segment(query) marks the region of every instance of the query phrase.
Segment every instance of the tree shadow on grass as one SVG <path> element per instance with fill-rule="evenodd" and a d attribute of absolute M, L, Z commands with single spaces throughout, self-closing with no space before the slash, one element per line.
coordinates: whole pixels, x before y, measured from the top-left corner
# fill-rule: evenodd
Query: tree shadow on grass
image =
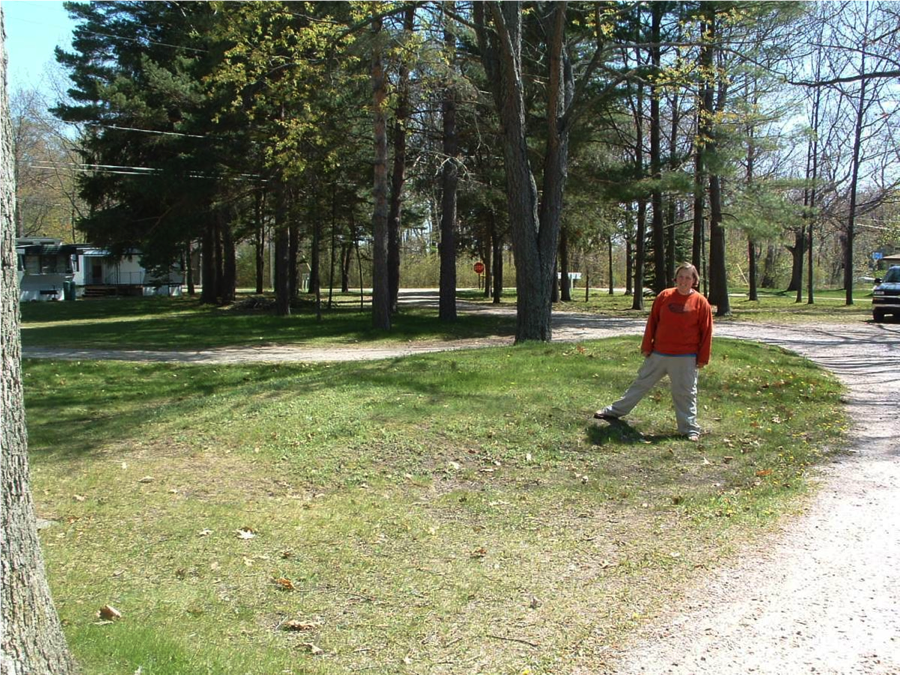
<path fill-rule="evenodd" d="M 586 429 L 586 434 L 590 443 L 595 446 L 601 446 L 613 444 L 624 444 L 628 445 L 643 444 L 657 444 L 663 442 L 683 438 L 678 434 L 674 433 L 656 434 L 644 434 L 623 419 L 612 419 L 606 420 L 592 419 Z"/>

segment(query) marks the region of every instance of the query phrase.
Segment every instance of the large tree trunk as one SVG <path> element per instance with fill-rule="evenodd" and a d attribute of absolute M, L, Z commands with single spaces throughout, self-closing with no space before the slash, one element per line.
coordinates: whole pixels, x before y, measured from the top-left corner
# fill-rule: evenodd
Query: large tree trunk
<path fill-rule="evenodd" d="M 716 316 L 726 316 L 731 313 L 728 292 L 725 230 L 723 225 L 721 179 L 717 171 L 710 174 L 709 192 L 710 210 L 709 290 L 709 301 L 717 307 Z M 728 84 L 724 76 L 720 75 L 717 84 L 716 114 L 721 114 L 725 108 Z M 714 16 L 708 24 L 710 42 L 717 38 L 716 32 L 717 26 Z M 714 133 L 710 138 L 709 151 L 713 156 L 718 150 L 718 142 Z M 721 73 L 724 69 L 721 66 L 717 71 Z M 712 50 L 716 49 L 713 42 Z"/>
<path fill-rule="evenodd" d="M 748 239 L 748 246 L 749 288 L 748 300 L 754 302 L 759 300 L 758 289 L 758 269 L 757 258 L 758 254 L 756 245 L 753 241 Z"/>
<path fill-rule="evenodd" d="M 350 279 L 350 272 L 352 261 L 353 246 L 351 241 L 345 241 L 341 243 L 341 293 L 349 293 Z"/>
<path fill-rule="evenodd" d="M 183 267 L 185 275 L 185 282 L 187 285 L 187 291 L 189 296 L 195 296 L 195 285 L 193 261 L 193 241 L 188 241 L 186 245 L 184 254 L 185 260 Z"/>
<path fill-rule="evenodd" d="M 806 242 L 805 237 L 805 227 L 799 230 L 794 232 L 794 236 L 795 242 L 793 246 L 786 246 L 792 257 L 792 272 L 790 282 L 786 292 L 800 291 L 803 286 L 803 264 L 805 252 L 805 246 Z"/>
<path fill-rule="evenodd" d="M 861 82 L 856 116 L 852 162 L 852 173 L 850 185 L 850 202 L 844 250 L 844 271 L 845 305 L 853 305 L 855 227 L 857 204 L 862 131 L 866 108 L 865 99 L 868 80 L 864 77 Z M 863 76 L 866 72 L 865 50 L 862 50 L 861 61 L 861 72 Z"/>
<path fill-rule="evenodd" d="M 697 139 L 695 143 L 695 166 L 694 177 L 695 185 L 693 217 L 692 262 L 702 275 L 704 274 L 703 256 L 704 240 L 704 205 L 707 182 L 706 177 L 706 162 L 707 144 L 711 140 L 712 130 L 713 91 L 710 79 L 713 65 L 713 49 L 710 40 L 704 40 L 698 57 L 701 75 L 697 117 Z M 706 36 L 711 26 L 703 19 L 700 23 L 700 34 Z"/>
<path fill-rule="evenodd" d="M 322 222 L 317 207 L 309 210 L 308 217 L 313 220 L 312 237 L 309 260 L 310 267 L 308 287 L 304 289 L 299 289 L 299 285 L 296 280 L 296 272 L 292 270 L 292 292 L 295 296 L 301 291 L 316 295 L 320 294 L 321 284 L 321 259 L 322 237 Z M 299 236 L 294 226 L 291 226 L 291 241 L 292 251 L 299 247 Z M 297 256 L 292 256 L 293 269 L 296 269 Z"/>
<path fill-rule="evenodd" d="M 722 206 L 720 180 L 718 174 L 711 174 L 710 179 L 710 243 L 709 266 L 709 301 L 717 307 L 716 316 L 726 316 L 731 314 L 727 280 L 725 231 L 722 225 Z"/>
<path fill-rule="evenodd" d="M 383 19 L 378 16 L 373 23 L 373 47 L 371 71 L 371 80 L 373 95 L 373 122 L 375 146 L 374 166 L 373 255 L 373 287 L 372 291 L 373 327 L 378 330 L 389 331 L 391 327 L 391 303 L 388 273 L 388 218 L 387 143 L 385 103 L 387 96 L 387 84 L 383 61 Z"/>
<path fill-rule="evenodd" d="M 216 304 L 216 289 L 217 285 L 216 274 L 215 233 L 216 227 L 213 214 L 208 214 L 206 220 L 201 241 L 201 263 L 202 267 L 201 280 L 202 287 L 200 301 L 204 304 Z"/>
<path fill-rule="evenodd" d="M 492 274 L 493 284 L 493 296 L 492 300 L 493 304 L 498 304 L 501 302 L 503 287 L 503 242 L 496 223 L 496 215 L 492 208 L 491 213 L 492 238 L 493 254 L 493 270 Z"/>
<path fill-rule="evenodd" d="M 442 108 L 443 144 L 442 189 L 440 230 L 441 234 L 440 259 L 439 316 L 441 321 L 453 321 L 457 319 L 456 296 L 457 277 L 456 272 L 456 230 L 457 208 L 458 168 L 457 162 L 458 144 L 456 125 L 456 100 L 452 85 L 444 88 Z M 445 28 L 444 39 L 451 55 L 455 50 L 455 36 Z"/>
<path fill-rule="evenodd" d="M 637 310 L 643 310 L 644 277 L 646 265 L 646 201 L 643 197 L 638 200 L 637 221 L 635 241 L 634 283 L 634 291 L 632 309 Z M 644 177 L 643 130 L 643 84 L 639 84 L 637 93 L 636 106 L 634 110 L 635 132 L 635 168 L 637 176 Z"/>
<path fill-rule="evenodd" d="M 749 301 L 758 301 L 757 266 L 757 248 L 751 234 L 748 233 L 748 253 Z M 755 125 L 752 123 L 748 125 L 747 132 L 748 143 L 747 156 L 746 183 L 748 190 L 752 187 L 754 179 L 756 150 L 755 141 Z M 759 102 L 754 80 L 754 96 L 753 100 L 754 106 Z M 748 94 L 746 98 L 749 100 L 749 80 L 748 83 Z"/>
<path fill-rule="evenodd" d="M 543 168 L 543 188 L 540 200 L 530 161 L 527 141 L 522 63 L 522 2 L 489 2 L 474 5 L 476 30 L 483 63 L 492 88 L 502 127 L 509 216 L 516 264 L 517 308 L 516 343 L 532 340 L 547 341 L 551 340 L 551 301 L 563 195 L 567 171 L 568 121 L 561 118 L 574 93 L 571 70 L 564 63 L 564 38 L 566 2 L 556 2 L 549 6 L 548 35 L 549 66 L 547 120 L 547 140 Z M 488 8 L 496 33 L 489 33 L 484 22 L 484 4 Z"/>
<path fill-rule="evenodd" d="M 662 173 L 661 144 L 660 86 L 651 85 L 650 94 L 650 171 L 655 185 L 651 196 L 652 210 L 652 236 L 654 251 L 654 276 L 653 289 L 657 294 L 671 284 L 667 274 L 665 248 L 665 232 L 663 216 L 663 198 L 661 185 Z M 661 20 L 664 9 L 664 2 L 651 3 L 651 67 L 657 75 L 660 71 L 661 50 L 660 45 Z"/>
<path fill-rule="evenodd" d="M 571 281 L 569 277 L 569 256 L 568 237 L 565 228 L 562 228 L 560 233 L 559 256 L 560 282 L 560 299 L 564 302 L 572 302 L 571 289 Z"/>
<path fill-rule="evenodd" d="M 673 281 L 677 264 L 677 248 L 676 225 L 678 213 L 678 197 L 671 195 L 668 200 L 666 224 L 667 228 L 666 273 L 668 280 Z M 679 127 L 680 121 L 679 98 L 677 92 L 672 98 L 671 110 L 672 118 L 669 140 L 669 169 L 674 173 L 679 169 L 678 151 Z"/>
<path fill-rule="evenodd" d="M 633 280 L 633 291 L 632 310 L 643 310 L 644 273 L 646 261 L 645 247 L 646 237 L 646 200 L 640 199 L 638 203 Z"/>
<path fill-rule="evenodd" d="M 256 293 L 261 295 L 264 291 L 265 281 L 264 275 L 265 265 L 265 247 L 266 243 L 265 236 L 264 209 L 264 190 L 257 190 L 254 196 L 255 243 L 255 262 L 256 284 Z"/>
<path fill-rule="evenodd" d="M 817 205 L 818 154 L 818 145 L 820 118 L 821 87 L 816 87 L 813 105 L 813 118 L 811 128 L 810 148 L 808 154 L 807 179 L 811 184 L 808 190 L 807 211 L 809 235 L 808 242 L 808 304 L 814 304 L 814 227 L 816 220 L 815 210 Z M 821 47 L 820 45 L 816 69 L 816 81 L 821 79 Z"/>
<path fill-rule="evenodd" d="M 776 267 L 778 251 L 774 245 L 769 244 L 766 249 L 766 255 L 764 259 L 761 277 L 760 286 L 767 289 L 774 289 L 776 286 Z"/>
<path fill-rule="evenodd" d="M 626 269 L 625 292 L 626 297 L 633 295 L 634 281 L 634 268 L 633 264 L 634 252 L 634 245 L 632 239 L 633 234 L 631 231 L 625 238 L 625 265 Z M 610 253 L 610 273 L 612 276 L 612 253 Z M 630 214 L 633 209 L 630 203 L 626 207 Z M 612 246 L 611 239 L 610 240 L 610 246 Z"/>
<path fill-rule="evenodd" d="M 291 295 L 289 269 L 290 263 L 290 247 L 288 227 L 286 222 L 287 217 L 286 191 L 284 185 L 280 184 L 276 186 L 275 199 L 275 261 L 274 268 L 276 303 L 276 314 L 280 316 L 286 316 L 290 315 L 292 295 Z"/>
<path fill-rule="evenodd" d="M 397 312 L 400 280 L 401 216 L 406 165 L 406 126 L 409 115 L 409 71 L 406 58 L 401 57 L 398 78 L 398 102 L 395 116 L 394 135 L 394 153 L 391 183 L 391 194 L 388 221 L 388 260 L 389 290 L 392 312 Z M 415 6 L 411 4 L 406 10 L 404 17 L 404 32 L 410 37 L 414 28 Z"/>
<path fill-rule="evenodd" d="M 222 235 L 223 263 L 223 270 L 220 300 L 220 304 L 225 305 L 231 304 L 235 301 L 236 295 L 237 276 L 236 261 L 236 253 L 231 224 L 227 216 L 227 212 L 223 212 L 223 219 L 221 231 Z"/>
<path fill-rule="evenodd" d="M 50 593 L 38 536 L 36 516 L 30 488 L 26 424 L 21 366 L 18 283 L 15 247 L 15 194 L 14 161 L 6 75 L 7 63 L 3 10 L 0 6 L 0 158 L 0 172 L 4 177 L 0 194 L 0 243 L 2 274 L 0 289 L 0 342 L 2 346 L 2 367 L 0 371 L 0 490 L 2 496 L 0 515 L 0 539 L 2 575 L 0 579 L 0 629 L 0 673 L 12 675 L 63 675 L 76 671 Z"/>
<path fill-rule="evenodd" d="M 483 294 L 485 298 L 489 298 L 491 293 L 493 266 L 493 241 L 494 233 L 492 227 L 486 237 L 486 241 L 482 244 L 483 248 L 483 254 L 482 259 L 484 266 L 483 280 L 484 282 Z"/>
<path fill-rule="evenodd" d="M 614 295 L 614 268 L 613 241 L 612 236 L 608 236 L 607 239 L 608 266 L 609 276 L 609 288 L 608 293 L 610 296 Z"/>

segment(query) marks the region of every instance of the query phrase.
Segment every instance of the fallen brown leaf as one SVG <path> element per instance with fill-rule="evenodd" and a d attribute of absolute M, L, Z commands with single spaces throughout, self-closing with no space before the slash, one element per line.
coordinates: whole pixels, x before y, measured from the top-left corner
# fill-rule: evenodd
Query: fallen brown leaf
<path fill-rule="evenodd" d="M 99 618 L 110 621 L 122 619 L 122 614 L 115 608 L 110 605 L 105 605 L 98 611 L 97 615 Z"/>
<path fill-rule="evenodd" d="M 323 622 L 318 621 L 286 620 L 280 625 L 280 629 L 286 631 L 303 632 L 315 630 L 323 626 Z"/>
<path fill-rule="evenodd" d="M 294 586 L 290 579 L 285 578 L 275 578 L 274 583 L 283 590 L 290 591 L 296 590 Z"/>

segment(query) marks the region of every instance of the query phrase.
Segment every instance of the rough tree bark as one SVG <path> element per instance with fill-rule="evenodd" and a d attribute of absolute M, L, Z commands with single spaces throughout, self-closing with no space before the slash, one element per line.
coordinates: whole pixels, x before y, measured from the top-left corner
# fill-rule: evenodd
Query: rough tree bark
<path fill-rule="evenodd" d="M 0 248 L 2 252 L 2 284 L 0 288 L 0 340 L 2 344 L 2 368 L 0 374 L 0 486 L 2 501 L 0 512 L 0 631 L 2 638 L 0 649 L 0 671 L 5 675 L 65 675 L 76 671 L 51 598 L 38 537 L 36 517 L 30 489 L 26 426 L 23 393 L 17 271 L 15 248 L 15 183 L 11 125 L 7 88 L 7 61 L 3 10 L 0 6 L 0 175 Z"/>
<path fill-rule="evenodd" d="M 569 277 L 569 261 L 568 238 L 565 228 L 562 228 L 560 233 L 559 254 L 560 286 L 559 284 L 560 294 L 560 300 L 564 302 L 572 302 L 571 289 L 571 281 Z"/>
<path fill-rule="evenodd" d="M 265 267 L 265 246 L 266 242 L 265 237 L 264 204 L 265 192 L 261 189 L 256 191 L 254 198 L 255 243 L 256 293 L 261 295 L 264 291 L 265 281 L 264 273 Z"/>
<path fill-rule="evenodd" d="M 290 246 L 288 228 L 286 221 L 287 217 L 286 189 L 284 185 L 278 182 L 275 187 L 275 261 L 274 268 L 276 303 L 276 315 L 289 317 L 292 299 L 291 295 L 289 271 L 290 259 Z"/>
<path fill-rule="evenodd" d="M 442 104 L 443 154 L 440 234 L 441 232 L 440 259 L 439 317 L 443 321 L 453 321 L 457 318 L 456 295 L 457 276 L 456 271 L 456 232 L 457 210 L 458 168 L 457 162 L 458 144 L 456 125 L 456 108 L 455 92 L 451 83 L 444 88 Z M 455 37 L 448 27 L 450 21 L 446 20 L 444 35 L 445 46 L 452 65 L 452 56 L 455 51 Z"/>
<path fill-rule="evenodd" d="M 522 2 L 486 2 L 473 5 L 479 50 L 501 120 L 507 187 L 507 201 L 516 266 L 517 308 L 516 343 L 532 340 L 548 341 L 552 338 L 551 317 L 555 264 L 559 236 L 563 193 L 567 175 L 568 141 L 571 118 L 567 117 L 574 95 L 574 83 L 571 71 L 564 62 L 566 2 L 547 3 L 546 7 L 549 77 L 547 83 L 547 137 L 542 174 L 543 188 L 539 196 L 532 168 L 527 141 L 522 60 Z M 486 20 L 486 9 L 494 30 L 490 32 Z"/>
<path fill-rule="evenodd" d="M 389 289 L 392 312 L 397 313 L 400 281 L 401 217 L 403 198 L 403 189 L 406 177 L 407 120 L 409 116 L 409 69 L 406 57 L 401 57 L 398 75 L 398 102 L 395 115 L 394 134 L 394 152 L 391 182 L 391 193 L 388 220 L 388 257 Z M 413 33 L 415 14 L 415 6 L 410 4 L 404 15 L 404 32 L 409 36 Z"/>
<path fill-rule="evenodd" d="M 660 107 L 661 87 L 651 83 L 650 92 L 650 170 L 654 185 L 651 198 L 652 208 L 652 229 L 654 273 L 653 289 L 657 294 L 670 285 L 667 271 L 665 249 L 665 232 L 663 216 L 661 137 L 661 124 Z M 651 3 L 651 42 L 650 53 L 652 70 L 658 76 L 661 69 L 661 20 L 665 8 L 662 2 Z"/>
<path fill-rule="evenodd" d="M 493 258 L 492 281 L 493 281 L 492 298 L 492 304 L 500 304 L 503 288 L 503 240 L 498 228 L 496 215 L 492 207 L 490 214 L 490 218 L 492 234 Z"/>
<path fill-rule="evenodd" d="M 372 291 L 373 327 L 378 330 L 389 331 L 391 327 L 391 307 L 388 274 L 388 201 L 386 111 L 385 106 L 387 95 L 387 80 L 383 60 L 383 19 L 379 17 L 374 20 L 372 25 L 373 37 L 372 46 L 371 83 L 373 95 L 373 122 L 375 146 L 374 166 L 373 255 L 373 287 Z"/>

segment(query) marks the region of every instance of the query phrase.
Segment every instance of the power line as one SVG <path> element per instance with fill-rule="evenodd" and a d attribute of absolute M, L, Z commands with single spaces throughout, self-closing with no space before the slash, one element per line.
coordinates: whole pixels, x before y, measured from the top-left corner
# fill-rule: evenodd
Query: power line
<path fill-rule="evenodd" d="M 163 135 L 179 137 L 184 137 L 202 139 L 215 138 L 209 136 L 176 132 L 144 129 L 99 123 L 100 122 L 85 122 L 86 126 L 93 126 L 116 130 L 129 131 L 157 135 Z"/>
<path fill-rule="evenodd" d="M 166 170 L 153 167 L 128 166 L 97 164 L 77 163 L 66 162 L 62 163 L 44 162 L 27 164 L 28 168 L 40 171 L 57 171 L 61 169 L 72 170 L 79 173 L 101 174 L 108 175 L 127 175 L 153 177 L 166 175 Z M 224 180 L 233 181 L 266 183 L 269 181 L 257 174 L 239 174 L 235 175 L 211 174 L 195 171 L 184 174 L 179 174 L 179 178 L 214 180 Z"/>

